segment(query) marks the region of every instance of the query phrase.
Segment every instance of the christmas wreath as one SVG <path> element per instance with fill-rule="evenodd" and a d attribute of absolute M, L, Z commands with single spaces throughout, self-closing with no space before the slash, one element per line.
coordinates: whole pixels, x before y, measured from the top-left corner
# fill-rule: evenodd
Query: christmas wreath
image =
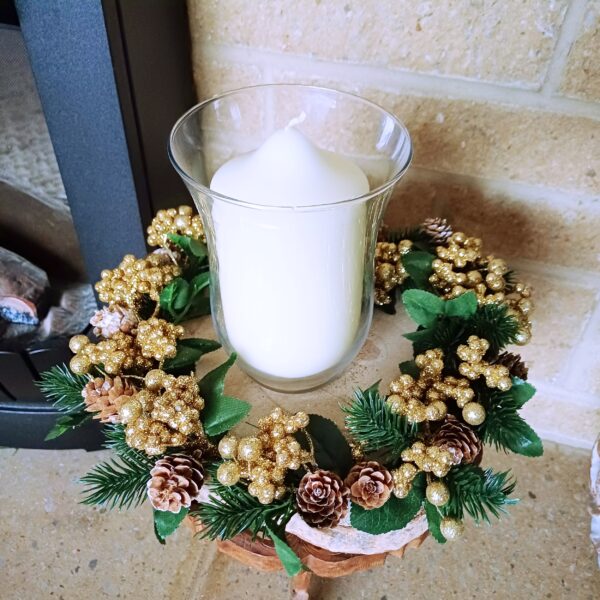
<path fill-rule="evenodd" d="M 419 328 L 405 335 L 413 344 L 414 358 L 400 363 L 398 377 L 382 392 L 378 383 L 359 390 L 341 407 L 345 414 L 345 434 L 331 421 L 316 414 L 288 413 L 279 407 L 256 421 L 257 434 L 239 439 L 231 430 L 250 413 L 249 403 L 225 394 L 224 379 L 236 355 L 197 380 L 192 371 L 200 357 L 221 347 L 216 341 L 184 337 L 183 321 L 209 313 L 209 271 L 202 222 L 189 206 L 159 211 L 148 229 L 148 244 L 157 248 L 144 259 L 126 255 L 118 267 L 103 272 L 95 290 L 106 305 L 91 318 L 95 341 L 82 334 L 69 340 L 74 356 L 68 368 L 59 365 L 44 374 L 39 386 L 64 414 L 48 435 L 49 440 L 93 418 L 105 425 L 106 445 L 117 457 L 97 465 L 84 477 L 84 503 L 125 509 L 149 501 L 153 508 L 155 534 L 162 544 L 187 516 L 202 522 L 201 536 L 224 540 L 245 533 L 270 539 L 288 574 L 297 575 L 304 565 L 286 542 L 285 527 L 295 514 L 312 528 L 334 528 L 345 518 L 357 530 L 375 535 L 401 530 L 424 511 L 429 532 L 440 544 L 461 536 L 464 517 L 487 523 L 517 501 L 511 497 L 516 484 L 510 473 L 481 468 L 482 444 L 532 457 L 542 455 L 542 442 L 518 413 L 535 392 L 519 355 L 504 351 L 506 345 L 527 343 L 530 335 L 531 292 L 500 259 L 482 253 L 481 240 L 453 231 L 443 219 L 430 219 L 418 228 L 398 234 L 388 233 L 376 244 L 375 305 L 392 314 L 397 296 Z"/>

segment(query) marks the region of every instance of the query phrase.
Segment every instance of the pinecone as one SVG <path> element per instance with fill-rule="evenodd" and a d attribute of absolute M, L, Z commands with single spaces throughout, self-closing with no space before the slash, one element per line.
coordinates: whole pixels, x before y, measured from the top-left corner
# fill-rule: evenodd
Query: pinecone
<path fill-rule="evenodd" d="M 454 416 L 449 413 L 444 422 L 435 434 L 432 441 L 432 445 L 437 446 L 451 453 L 455 465 L 462 463 L 467 464 L 477 462 L 480 457 L 482 449 L 482 443 L 478 437 L 472 429 Z"/>
<path fill-rule="evenodd" d="M 337 526 L 340 521 L 348 513 L 348 503 L 349 491 L 339 476 L 330 471 L 320 469 L 312 473 L 305 474 L 299 484 L 296 496 L 297 504 L 300 515 L 309 526 L 321 528 Z"/>
<path fill-rule="evenodd" d="M 443 245 L 453 233 L 452 227 L 448 224 L 446 219 L 436 217 L 426 219 L 422 224 L 421 229 L 422 233 L 428 237 L 434 245 Z"/>
<path fill-rule="evenodd" d="M 99 420 L 104 423 L 120 423 L 118 412 L 121 405 L 128 398 L 136 393 L 137 389 L 122 378 L 117 376 L 113 379 L 109 377 L 104 378 L 98 377 L 88 382 L 82 391 L 86 411 L 95 413 L 94 418 Z"/>
<path fill-rule="evenodd" d="M 345 480 L 345 485 L 349 488 L 352 501 L 367 510 L 378 508 L 382 506 L 389 498 L 394 486 L 393 478 L 389 470 L 375 461 L 369 461 L 356 464 L 350 471 Z"/>
<path fill-rule="evenodd" d="M 96 312 L 91 318 L 90 323 L 94 328 L 93 332 L 96 336 L 100 336 L 105 338 L 109 338 L 119 331 L 126 333 L 130 333 L 137 324 L 137 319 L 133 312 L 126 309 L 118 305 L 112 305 Z"/>
<path fill-rule="evenodd" d="M 519 378 L 523 380 L 527 380 L 528 374 L 528 369 L 526 365 L 522 360 L 520 355 L 507 352 L 503 352 L 492 361 L 492 364 L 502 365 L 508 368 L 511 375 Z"/>
<path fill-rule="evenodd" d="M 189 508 L 192 501 L 199 499 L 199 493 L 204 481 L 204 470 L 200 462 L 200 453 L 196 452 L 193 456 L 178 454 L 168 455 L 158 460 L 150 472 L 151 478 L 147 484 L 147 494 L 152 505 L 157 510 L 178 513 L 182 507 Z"/>

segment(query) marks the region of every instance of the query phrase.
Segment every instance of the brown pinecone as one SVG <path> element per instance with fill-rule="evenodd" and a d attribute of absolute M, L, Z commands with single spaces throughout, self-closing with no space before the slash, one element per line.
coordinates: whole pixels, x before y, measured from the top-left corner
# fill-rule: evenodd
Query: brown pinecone
<path fill-rule="evenodd" d="M 91 318 L 90 323 L 94 327 L 93 331 L 95 335 L 100 337 L 109 338 L 119 331 L 126 333 L 130 333 L 137 324 L 137 318 L 133 312 L 118 305 L 112 305 L 96 312 Z"/>
<path fill-rule="evenodd" d="M 182 507 L 189 508 L 192 501 L 199 499 L 199 493 L 204 481 L 204 470 L 199 460 L 201 454 L 197 452 L 192 456 L 178 454 L 168 455 L 158 460 L 150 472 L 151 478 L 147 484 L 147 494 L 152 505 L 157 510 L 178 513 Z"/>
<path fill-rule="evenodd" d="M 101 420 L 104 423 L 120 423 L 118 411 L 123 401 L 137 392 L 136 388 L 120 377 L 113 378 L 108 377 L 104 378 L 98 377 L 88 382 L 82 391 L 86 411 L 96 413 L 93 418 Z"/>
<path fill-rule="evenodd" d="M 494 364 L 502 365 L 508 368 L 511 375 L 519 378 L 523 380 L 527 380 L 528 374 L 528 369 L 526 365 L 522 360 L 520 355 L 508 352 L 504 352 L 491 362 Z"/>
<path fill-rule="evenodd" d="M 348 501 L 349 491 L 339 476 L 330 471 L 320 469 L 312 473 L 306 473 L 300 482 L 296 497 L 299 514 L 308 525 L 320 528 L 337 526 L 340 521 L 348 513 Z"/>
<path fill-rule="evenodd" d="M 369 461 L 356 464 L 350 471 L 345 480 L 345 485 L 349 488 L 352 501 L 367 510 L 378 508 L 382 506 L 389 498 L 394 486 L 393 478 L 389 470 L 375 461 Z"/>
<path fill-rule="evenodd" d="M 433 437 L 432 444 L 448 451 L 452 454 L 454 464 L 460 464 L 461 462 L 466 464 L 476 462 L 481 453 L 482 448 L 482 444 L 480 440 L 473 430 L 467 425 L 449 413 L 444 422 Z"/>
<path fill-rule="evenodd" d="M 453 233 L 452 227 L 448 224 L 446 219 L 436 217 L 428 218 L 422 223 L 421 228 L 422 233 L 428 237 L 434 245 L 443 245 Z"/>

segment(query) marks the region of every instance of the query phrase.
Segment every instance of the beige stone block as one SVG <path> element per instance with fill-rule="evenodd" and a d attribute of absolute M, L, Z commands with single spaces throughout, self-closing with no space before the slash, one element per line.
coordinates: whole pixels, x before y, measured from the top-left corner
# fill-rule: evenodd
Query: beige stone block
<path fill-rule="evenodd" d="M 568 96 L 577 97 L 589 100 L 600 100 L 600 0 L 591 0 L 588 4 L 578 36 L 570 49 L 560 88 L 560 92 Z"/>
<path fill-rule="evenodd" d="M 580 340 L 596 301 L 596 291 L 590 288 L 582 287 L 554 278 L 516 271 L 517 277 L 533 287 L 535 308 L 532 318 L 533 326 L 532 338 L 529 344 L 517 349 L 529 366 L 531 379 L 564 387 L 569 362 Z"/>
<path fill-rule="evenodd" d="M 582 193 L 596 194 L 600 192 L 600 121 L 514 106 L 461 100 L 399 95 L 370 90 L 364 90 L 369 97 L 395 113 L 407 126 L 414 142 L 414 165 L 437 170 L 478 176 L 486 178 L 511 180 Z"/>
<path fill-rule="evenodd" d="M 486 250 L 506 258 L 522 258 L 570 267 L 600 271 L 600 199 L 589 198 L 578 200 L 567 196 L 544 196 L 545 191 L 540 189 L 539 194 L 518 197 L 516 193 L 510 194 L 488 186 L 484 180 L 448 177 L 447 181 L 440 175 L 409 170 L 405 181 L 400 182 L 386 214 L 386 222 L 393 228 L 415 225 L 431 215 L 444 216 L 457 228 L 475 236 L 483 238 Z"/>
<path fill-rule="evenodd" d="M 598 308 L 594 317 L 592 318 L 572 363 L 568 381 L 568 387 L 577 392 L 582 392 L 588 394 L 595 394 L 598 399 L 597 404 L 600 409 L 600 308 Z"/>
<path fill-rule="evenodd" d="M 435 2 L 404 0 L 335 0 L 309 1 L 285 0 L 254 2 L 239 0 L 189 0 L 192 33 L 205 41 L 243 46 L 314 57 L 327 60 L 369 64 L 398 69 L 504 83 L 537 89 L 543 81 L 568 4 L 567 0 L 550 1 L 542 0 L 494 2 L 490 0 L 467 2 L 460 0 L 446 0 Z"/>
<path fill-rule="evenodd" d="M 366 87 L 360 81 L 344 79 L 336 80 L 312 76 L 292 70 L 273 70 L 270 81 L 312 84 L 353 92 L 370 99 L 392 112 L 404 122 L 410 133 L 414 148 L 413 165 L 441 171 L 481 177 L 489 179 L 510 180 L 573 192 L 600 195 L 600 121 L 592 119 L 507 104 L 395 93 Z M 351 126 L 360 130 L 365 125 L 356 119 Z"/>

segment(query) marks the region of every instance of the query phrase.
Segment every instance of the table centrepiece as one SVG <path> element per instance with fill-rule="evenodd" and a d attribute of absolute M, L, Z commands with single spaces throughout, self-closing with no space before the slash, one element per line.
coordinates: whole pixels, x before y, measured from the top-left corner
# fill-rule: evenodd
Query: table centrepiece
<path fill-rule="evenodd" d="M 249 417 L 256 426 L 256 435 L 239 438 L 231 430 L 251 412 L 249 403 L 227 395 L 223 382 L 236 354 L 212 371 L 195 378 L 195 362 L 220 346 L 212 340 L 187 338 L 181 322 L 210 312 L 208 259 L 201 220 L 188 206 L 159 212 L 148 229 L 148 244 L 158 248 L 142 260 L 127 255 L 116 269 L 104 271 L 96 287 L 104 307 L 91 319 L 97 341 L 76 335 L 69 344 L 74 354 L 69 368 L 58 366 L 45 373 L 40 384 L 45 394 L 65 413 L 48 436 L 53 437 L 94 417 L 105 426 L 106 446 L 117 455 L 83 475 L 85 504 L 129 509 L 148 501 L 153 508 L 155 537 L 162 543 L 186 519 L 200 535 L 218 541 L 221 550 L 253 566 L 266 569 L 284 568 L 294 578 L 297 597 L 304 597 L 309 573 L 332 577 L 381 564 L 387 554 L 401 554 L 407 546 L 419 546 L 428 531 L 439 544 L 460 538 L 465 517 L 487 524 L 514 502 L 515 482 L 510 473 L 481 468 L 482 444 L 531 457 L 542 454 L 541 440 L 518 414 L 536 390 L 527 382 L 527 369 L 518 355 L 503 350 L 509 343 L 525 344 L 530 336 L 531 291 L 501 259 L 483 254 L 481 240 L 456 232 L 441 219 L 429 219 L 421 227 L 378 241 L 375 256 L 376 303 L 391 313 L 398 293 L 418 329 L 405 335 L 413 344 L 414 357 L 403 357 L 397 377 L 383 386 L 372 382 L 349 392 L 347 402 L 340 407 L 345 419 L 345 431 L 321 416 L 277 408 L 267 415 Z"/>

